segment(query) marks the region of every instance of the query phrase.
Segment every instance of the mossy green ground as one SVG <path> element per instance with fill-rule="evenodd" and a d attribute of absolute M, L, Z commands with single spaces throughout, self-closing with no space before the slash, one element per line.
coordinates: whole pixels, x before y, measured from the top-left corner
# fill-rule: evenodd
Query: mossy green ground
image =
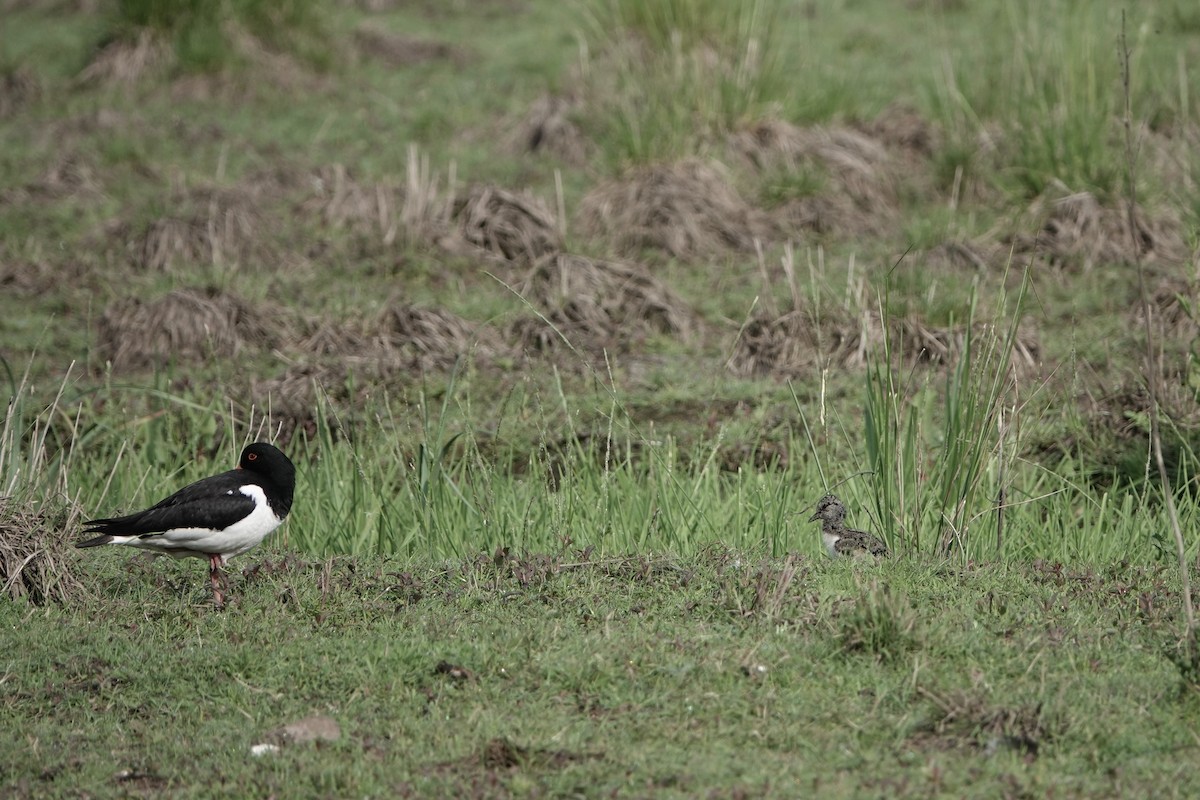
<path fill-rule="evenodd" d="M 1178 599 L 1169 573 L 1125 565 L 1079 570 L 1050 565 L 957 567 L 914 559 L 874 564 L 806 559 L 768 560 L 713 549 L 687 560 L 655 556 L 603 559 L 570 552 L 546 557 L 487 557 L 431 567 L 367 559 L 303 562 L 288 554 L 262 552 L 260 562 L 232 578 L 236 602 L 225 614 L 211 611 L 198 564 L 98 559 L 85 568 L 99 594 L 76 607 L 36 609 L 6 602 L 0 610 L 6 642 L 0 711 L 2 782 L 8 796 L 450 796 L 890 796 L 1192 796 L 1200 786 L 1194 723 L 1197 697 L 1183 691 L 1171 660 Z M 342 729 L 338 742 L 284 745 L 278 753 L 255 757 L 249 751 L 282 725 L 316 714 L 331 716 Z"/>

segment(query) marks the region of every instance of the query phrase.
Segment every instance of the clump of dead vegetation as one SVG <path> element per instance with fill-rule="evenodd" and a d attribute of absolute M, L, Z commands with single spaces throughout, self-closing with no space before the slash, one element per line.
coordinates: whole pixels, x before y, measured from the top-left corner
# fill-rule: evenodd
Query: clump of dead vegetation
<path fill-rule="evenodd" d="M 8 119 L 15 116 L 23 109 L 35 101 L 42 93 L 41 83 L 36 72 L 22 64 L 8 69 L 0 70 L 0 120 Z"/>
<path fill-rule="evenodd" d="M 285 326 L 282 320 L 258 310 L 241 298 L 217 289 L 204 290 L 189 289 L 176 290 L 150 302 L 134 298 L 116 301 L 104 310 L 98 325 L 97 350 L 103 360 L 110 362 L 114 370 L 125 371 L 160 366 L 170 361 L 182 362 L 203 360 L 214 356 L 231 357 L 246 349 L 268 350 L 278 342 Z"/>
<path fill-rule="evenodd" d="M 563 247 L 561 230 L 555 215 L 540 199 L 527 192 L 517 193 L 489 185 L 473 186 L 455 199 L 451 219 L 456 236 L 469 246 L 503 260 L 523 264 L 532 264 L 547 256 L 558 253 Z"/>
<path fill-rule="evenodd" d="M 131 37 L 114 37 L 100 45 L 85 68 L 77 75 L 76 80 L 80 85 L 119 85 L 130 86 L 150 77 L 165 74 L 176 62 L 173 48 L 165 32 L 144 27 Z"/>
<path fill-rule="evenodd" d="M 766 180 L 778 183 L 788 176 L 812 174 L 822 179 L 820 188 L 807 189 L 804 185 L 784 192 L 773 214 L 785 228 L 841 235 L 879 235 L 893 229 L 899 217 L 899 162 L 884 143 L 866 131 L 845 127 L 820 127 L 802 128 L 778 119 L 763 119 L 733 134 L 729 143 L 733 152 Z M 909 170 L 924 173 L 924 160 L 919 151 L 920 135 L 912 134 L 915 138 Z"/>
<path fill-rule="evenodd" d="M 39 177 L 22 185 L 0 189 L 0 204 L 13 205 L 37 202 L 50 202 L 80 195 L 98 195 L 101 189 L 96 167 L 89 159 L 73 151 L 65 150 L 56 154 L 55 159 Z"/>
<path fill-rule="evenodd" d="M 443 309 L 429 309 L 406 304 L 397 304 L 388 306 L 373 323 L 374 335 L 382 350 L 391 355 L 391 359 L 404 368 L 422 371 L 433 370 L 447 370 L 461 360 L 468 359 L 490 363 L 508 351 L 497 332 L 489 326 L 470 322 L 457 315 Z"/>
<path fill-rule="evenodd" d="M 353 40 L 358 52 L 365 57 L 379 61 L 393 68 L 402 68 L 420 65 L 432 61 L 446 60 L 461 66 L 466 60 L 466 54 L 459 48 L 449 43 L 394 32 L 372 25 L 362 25 L 354 31 Z"/>
<path fill-rule="evenodd" d="M 339 162 L 318 168 L 307 179 L 308 196 L 299 204 L 298 209 L 305 214 L 315 215 L 323 225 L 330 228 L 349 231 L 364 240 L 376 241 L 386 246 L 391 245 L 399 234 L 404 200 L 399 186 L 387 181 L 365 182 L 358 180 L 346 166 Z"/>
<path fill-rule="evenodd" d="M 646 249 L 661 251 L 672 257 L 687 260 L 710 258 L 729 250 L 752 252 L 756 241 L 771 237 L 772 228 L 764 214 L 745 202 L 720 165 L 695 159 L 688 159 L 677 163 L 636 168 L 621 178 L 603 183 L 585 196 L 580 206 L 579 219 L 584 232 L 609 237 L 620 252 L 636 256 Z"/>
<path fill-rule="evenodd" d="M 85 595 L 86 589 L 74 573 L 75 560 L 71 542 L 66 532 L 75 528 L 79 520 L 78 510 L 72 506 L 52 515 L 34 510 L 11 497 L 0 497 L 0 581 L 3 585 L 3 594 L 13 601 L 22 600 L 40 606 L 52 603 L 66 604 Z"/>
<path fill-rule="evenodd" d="M 573 118 L 578 105 L 574 98 L 554 95 L 544 95 L 536 100 L 523 116 L 510 125 L 509 150 L 519 153 L 547 154 L 567 164 L 578 166 L 585 164 L 596 148 Z"/>
<path fill-rule="evenodd" d="M 1066 732 L 1067 726 L 1063 718 L 1047 713 L 1041 703 L 1009 707 L 992 705 L 976 693 L 966 692 L 941 693 L 918 686 L 918 690 L 931 704 L 928 716 L 916 729 L 911 740 L 924 748 L 944 750 L 966 748 L 991 756 L 1004 751 L 1013 751 L 1035 759 L 1044 748 Z"/>
<path fill-rule="evenodd" d="M 399 371 L 428 371 L 445 370 L 464 360 L 483 365 L 511 354 L 500 335 L 489 325 L 472 323 L 445 309 L 420 307 L 404 303 L 390 303 L 374 318 L 336 322 L 323 321 L 315 325 L 301 341 L 298 352 L 318 360 L 333 360 L 372 375 L 385 375 Z"/>
<path fill-rule="evenodd" d="M 444 372 L 456 368 L 487 367 L 516 355 L 497 330 L 487 324 L 476 324 L 446 310 L 396 302 L 387 304 L 381 312 L 371 318 L 334 321 L 326 319 L 312 321 L 308 331 L 288 353 L 293 360 L 283 375 L 268 379 L 255 379 L 251 386 L 251 397 L 258 406 L 269 409 L 271 419 L 281 424 L 282 436 L 287 440 L 298 428 L 314 435 L 323 401 L 330 400 L 353 415 L 362 408 L 368 394 L 394 382 L 426 372 Z"/>
<path fill-rule="evenodd" d="M 1087 271 L 1098 265 L 1113 264 L 1132 264 L 1139 258 L 1144 262 L 1180 263 L 1189 256 L 1178 215 L 1164 209 L 1151 214 L 1142 205 L 1134 209 L 1134 230 L 1130 231 L 1129 216 L 1121 204 L 1106 205 L 1088 191 L 1040 197 L 1027 213 L 1038 224 L 1036 235 L 1018 234 L 1010 238 L 1017 253 L 1035 253 L 1060 266 L 1076 266 Z"/>
<path fill-rule="evenodd" d="M 270 264 L 280 257 L 280 248 L 268 233 L 273 227 L 263 210 L 266 198 L 253 187 L 236 186 L 227 188 L 200 187 L 175 190 L 168 201 L 173 212 L 156 218 L 141 226 L 124 223 L 113 226 L 108 233 L 109 238 L 139 269 L 152 272 L 165 272 L 173 269 L 198 265 L 220 267 Z"/>
<path fill-rule="evenodd" d="M 728 370 L 740 377 L 802 378 L 822 368 L 860 368 L 865 366 L 868 354 L 882 352 L 886 340 L 893 354 L 906 364 L 936 366 L 956 363 L 965 351 L 969 336 L 986 333 L 986 326 L 979 324 L 971 331 L 965 326 L 936 326 L 914 317 L 889 318 L 886 323 L 876 309 L 864 309 L 838 317 L 817 314 L 811 307 L 801 306 L 776 315 L 768 311 L 755 311 L 741 328 L 727 364 Z M 1036 369 L 1040 347 L 1036 338 L 1026 332 L 1018 332 L 1011 356 L 1013 369 Z"/>
<path fill-rule="evenodd" d="M 592 353 L 623 345 L 650 332 L 686 337 L 693 333 L 697 317 L 690 307 L 664 284 L 638 265 L 561 253 L 553 258 L 544 259 L 530 271 L 516 288 L 517 292 L 541 312 L 544 318 L 524 317 L 514 323 L 513 333 L 525 350 L 551 351 L 564 344 L 563 336 L 572 347 Z"/>

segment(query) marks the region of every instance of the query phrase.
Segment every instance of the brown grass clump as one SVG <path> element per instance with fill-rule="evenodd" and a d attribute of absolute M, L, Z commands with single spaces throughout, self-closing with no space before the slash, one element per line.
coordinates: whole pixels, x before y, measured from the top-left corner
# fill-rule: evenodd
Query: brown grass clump
<path fill-rule="evenodd" d="M 874 119 L 856 126 L 862 133 L 890 148 L 906 150 L 925 158 L 931 157 L 942 145 L 942 135 L 940 130 L 923 117 L 914 109 L 903 104 L 891 104 Z"/>
<path fill-rule="evenodd" d="M 103 45 L 95 54 L 87 66 L 77 75 L 76 82 L 86 85 L 102 85 L 117 84 L 129 86 L 143 80 L 147 75 L 165 73 L 174 60 L 171 44 L 163 33 L 149 29 L 141 29 L 134 40 L 118 38 Z"/>
<path fill-rule="evenodd" d="M 1152 216 L 1142 206 L 1135 209 L 1135 235 L 1131 239 L 1126 209 L 1119 204 L 1105 206 L 1090 192 L 1078 192 L 1053 199 L 1045 196 L 1036 200 L 1028 215 L 1039 222 L 1040 230 L 1033 236 L 1019 234 L 1010 238 L 1016 252 L 1042 254 L 1052 263 L 1064 266 L 1079 265 L 1086 271 L 1097 265 L 1112 264 L 1131 264 L 1139 257 L 1145 262 L 1182 263 L 1188 256 L 1181 224 L 1176 214 L 1164 211 Z"/>
<path fill-rule="evenodd" d="M 1037 757 L 1041 748 L 1065 732 L 1066 726 L 1064 719 L 1046 714 L 1041 704 L 1016 707 L 991 706 L 984 698 L 965 692 L 942 694 L 922 688 L 918 691 L 933 704 L 929 716 L 915 731 L 914 740 L 928 748 L 947 749 L 966 747 L 992 755 L 1005 750 L 1018 752 L 1030 758 Z"/>
<path fill-rule="evenodd" d="M 15 116 L 24 108 L 36 100 L 42 93 L 41 83 L 36 72 L 22 65 L 0 72 L 0 120 L 4 120 Z"/>
<path fill-rule="evenodd" d="M 576 102 L 571 99 L 559 96 L 545 95 L 534 102 L 523 117 L 512 125 L 513 132 L 510 138 L 510 150 L 520 153 L 547 154 L 571 165 L 581 165 L 587 162 L 594 148 L 590 141 L 572 118 L 572 113 L 576 107 Z"/>
<path fill-rule="evenodd" d="M 418 65 L 432 61 L 448 60 L 460 66 L 467 60 L 462 50 L 446 42 L 421 38 L 393 32 L 371 25 L 363 25 L 354 30 L 354 42 L 359 53 L 369 58 L 377 60 L 391 67 L 402 68 Z"/>
<path fill-rule="evenodd" d="M 810 310 L 790 310 L 778 317 L 763 313 L 752 315 L 740 332 L 727 366 L 738 377 L 769 377 L 784 379 L 811 375 L 814 371 L 830 366 L 842 368 L 862 368 L 869 352 L 882 352 L 885 330 L 877 310 L 864 310 L 856 316 L 841 320 L 815 319 Z M 888 332 L 894 354 L 907 364 L 936 366 L 955 363 L 963 353 L 967 338 L 966 326 L 947 327 L 929 326 L 918 318 L 891 319 Z M 1037 367 L 1039 347 L 1035 338 L 1019 332 L 1011 355 L 1013 368 L 1032 369 Z M 976 335 L 984 333 L 987 327 L 978 325 Z"/>
<path fill-rule="evenodd" d="M 516 290 L 539 310 L 559 333 L 538 318 L 523 318 L 514 325 L 514 334 L 525 350 L 548 351 L 563 345 L 561 334 L 576 348 L 594 352 L 630 341 L 649 332 L 687 337 L 695 329 L 696 317 L 692 309 L 671 290 L 639 266 L 560 253 L 556 258 L 544 260 L 531 270 Z"/>
<path fill-rule="evenodd" d="M 367 183 L 359 182 L 343 164 L 337 163 L 321 167 L 312 174 L 308 182 L 312 194 L 300 204 L 300 210 L 317 215 L 325 226 L 337 229 L 345 229 L 390 245 L 396 238 L 399 228 L 397 216 L 401 204 L 399 187 L 383 182 Z"/>
<path fill-rule="evenodd" d="M 510 262 L 521 264 L 532 264 L 545 257 L 559 252 L 563 245 L 561 232 L 555 216 L 544 203 L 528 192 L 518 194 L 493 186 L 474 186 L 455 199 L 451 221 L 457 236 L 468 245 Z M 453 247 L 452 242 L 444 241 L 443 245 Z"/>
<path fill-rule="evenodd" d="M 52 603 L 67 603 L 85 595 L 86 589 L 73 572 L 75 561 L 72 541 L 68 540 L 66 531 L 74 529 L 78 521 L 78 510 L 73 507 L 52 518 L 21 504 L 14 497 L 0 497 L 0 578 L 5 596 L 14 601 L 24 598 L 31 604 L 40 606 Z"/>
<path fill-rule="evenodd" d="M 592 190 L 581 202 L 580 222 L 586 232 L 611 238 L 620 252 L 636 255 L 647 249 L 658 250 L 676 258 L 690 260 L 711 257 L 725 250 L 753 251 L 755 240 L 769 237 L 772 229 L 765 217 L 742 198 L 719 165 L 693 159 L 670 165 L 657 165 L 638 168 L 618 180 L 606 182 Z"/>
<path fill-rule="evenodd" d="M 114 369 L 121 371 L 142 369 L 172 361 L 196 361 L 216 356 L 231 357 L 246 348 L 265 349 L 272 347 L 282 334 L 282 323 L 260 313 L 239 298 L 216 289 L 200 290 L 185 289 L 173 291 L 156 300 L 147 302 L 135 298 L 112 303 L 104 312 L 99 322 L 97 349 L 102 359 L 111 362 Z"/>
<path fill-rule="evenodd" d="M 814 170 L 826 176 L 825 186 L 813 194 L 794 198 L 782 204 L 774 214 L 784 227 L 849 236 L 882 234 L 894 227 L 899 216 L 897 161 L 881 141 L 868 133 L 850 128 L 830 127 L 800 128 L 778 119 L 766 119 L 740 131 L 731 138 L 731 148 L 767 180 L 804 170 Z"/>
<path fill-rule="evenodd" d="M 472 323 L 444 309 L 427 309 L 403 303 L 388 304 L 374 319 L 336 323 L 322 322 L 303 341 L 299 349 L 305 356 L 321 361 L 334 359 L 350 371 L 376 376 L 385 376 L 400 371 L 429 371 L 450 369 L 460 360 L 473 360 L 477 363 L 487 363 L 510 354 L 498 333 L 490 326 Z"/>
<path fill-rule="evenodd" d="M 488 326 L 472 323 L 448 311 L 441 309 L 427 309 L 405 304 L 388 306 L 375 322 L 376 335 L 385 352 L 390 352 L 399 364 L 422 371 L 450 369 L 460 360 L 474 359 L 489 362 L 505 353 L 507 349 L 496 331 Z"/>
<path fill-rule="evenodd" d="M 268 235 L 271 228 L 262 210 L 265 198 L 259 192 L 247 187 L 218 188 L 200 187 L 176 191 L 170 200 L 173 213 L 152 220 L 141 228 L 128 224 L 115 225 L 108 235 L 141 270 L 157 272 L 198 265 L 226 266 L 231 265 L 264 265 L 276 260 L 280 254 L 278 245 Z"/>
<path fill-rule="evenodd" d="M 353 408 L 359 399 L 352 395 L 353 369 L 347 362 L 330 364 L 305 363 L 292 365 L 280 376 L 268 379 L 253 378 L 250 388 L 251 401 L 267 416 L 270 430 L 277 431 L 280 442 L 285 446 L 298 431 L 303 431 L 311 441 L 318 433 L 319 408 L 323 398 Z M 342 418 L 343 423 L 353 422 Z"/>
<path fill-rule="evenodd" d="M 36 202 L 46 202 L 69 198 L 79 195 L 96 195 L 100 193 L 100 183 L 93 163 L 79 154 L 71 151 L 64 151 L 57 154 L 53 163 L 36 179 L 21 186 L 0 189 L 0 205 L 13 205 Z"/>

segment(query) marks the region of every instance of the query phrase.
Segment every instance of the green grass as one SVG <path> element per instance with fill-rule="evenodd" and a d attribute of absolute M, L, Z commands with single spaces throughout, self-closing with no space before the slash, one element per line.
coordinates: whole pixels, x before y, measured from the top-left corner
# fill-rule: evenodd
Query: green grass
<path fill-rule="evenodd" d="M 0 706 L 1 784 L 10 797 L 82 792 L 98 798 L 134 791 L 196 797 L 235 789 L 248 794 L 473 796 L 654 794 L 671 798 L 716 793 L 855 796 L 885 790 L 894 797 L 1049 791 L 1088 796 L 1128 792 L 1188 797 L 1200 779 L 1190 757 L 1162 769 L 1161 753 L 1189 754 L 1196 745 L 1187 730 L 1197 698 L 1179 692 L 1176 672 L 1167 657 L 1173 581 L 1160 571 L 1120 566 L 1094 572 L 1044 567 L 953 569 L 917 558 L 873 567 L 800 558 L 783 564 L 716 550 L 688 559 L 589 559 L 578 554 L 455 561 L 434 567 L 372 560 L 305 562 L 278 553 L 234 583 L 238 606 L 216 615 L 205 606 L 197 565 L 95 558 L 86 567 L 103 596 L 71 609 L 0 606 L 0 621 L 10 633 Z M 248 751 L 282 725 L 317 713 L 333 717 L 342 731 L 335 743 L 285 745 L 278 754 L 254 758 Z M 441 661 L 468 671 L 464 680 L 437 670 Z"/>

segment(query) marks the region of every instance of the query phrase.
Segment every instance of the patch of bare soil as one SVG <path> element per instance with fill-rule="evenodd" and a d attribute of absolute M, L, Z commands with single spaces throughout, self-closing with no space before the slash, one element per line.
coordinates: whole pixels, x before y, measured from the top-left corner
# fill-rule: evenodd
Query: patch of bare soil
<path fill-rule="evenodd" d="M 609 237 L 620 252 L 635 256 L 647 249 L 661 251 L 672 257 L 687 260 L 710 258 L 724 251 L 754 251 L 755 241 L 771 237 L 773 229 L 766 217 L 742 198 L 720 165 L 695 159 L 689 159 L 670 165 L 656 165 L 634 169 L 618 180 L 608 181 L 596 187 L 584 197 L 579 210 L 580 227 L 587 233 Z"/>
<path fill-rule="evenodd" d="M 107 307 L 99 321 L 96 347 L 101 358 L 111 363 L 116 371 L 140 370 L 171 361 L 182 362 L 203 360 L 214 356 L 231 357 L 246 349 L 271 349 L 282 336 L 285 326 L 282 320 L 261 312 L 242 299 L 218 289 L 199 290 L 185 289 L 173 291 L 153 301 L 144 301 L 134 298 L 114 302 Z"/>
<path fill-rule="evenodd" d="M 237 186 L 233 187 L 198 187 L 176 190 L 169 199 L 170 213 L 141 226 L 123 222 L 110 226 L 107 235 L 109 242 L 142 271 L 163 272 L 200 265 L 225 266 L 257 266 L 274 264 L 282 257 L 281 248 L 271 234 L 274 227 L 264 209 L 266 197 L 253 187 Z"/>
<path fill-rule="evenodd" d="M 742 326 L 727 366 L 738 377 L 771 377 L 782 379 L 812 375 L 813 371 L 830 366 L 842 368 L 859 368 L 865 365 L 867 353 L 882 350 L 886 331 L 877 310 L 866 310 L 845 319 L 817 318 L 807 308 L 776 315 L 756 313 Z M 939 365 L 956 363 L 964 350 L 968 333 L 966 326 L 950 327 L 931 326 L 916 318 L 891 319 L 888 334 L 894 354 L 909 364 Z M 1039 348 L 1036 337 L 1019 331 L 1011 357 L 1014 369 L 1037 369 Z M 974 332 L 975 336 L 986 333 L 986 327 L 981 325 Z"/>
<path fill-rule="evenodd" d="M 13 68 L 4 70 L 0 75 L 0 120 L 9 119 L 40 97 L 42 90 L 41 83 L 36 72 L 22 64 Z"/>
<path fill-rule="evenodd" d="M 1016 252 L 1039 255 L 1060 266 L 1080 268 L 1087 272 L 1097 265 L 1133 263 L 1139 256 L 1144 262 L 1181 263 L 1189 257 L 1180 218 L 1167 208 L 1152 213 L 1142 206 L 1135 208 L 1132 237 L 1127 212 L 1123 204 L 1104 205 L 1090 192 L 1039 197 L 1027 213 L 1039 228 L 1035 235 L 1017 234 L 1008 237 Z"/>
<path fill-rule="evenodd" d="M 418 65 L 432 61 L 449 61 L 461 67 L 467 60 L 467 55 L 462 49 L 447 42 L 422 38 L 394 32 L 372 25 L 363 25 L 355 29 L 353 39 L 357 51 L 367 58 L 377 60 L 391 67 L 402 68 Z"/>
<path fill-rule="evenodd" d="M 68 603 L 85 595 L 87 591 L 74 572 L 75 563 L 73 541 L 68 539 L 68 532 L 77 528 L 79 511 L 72 507 L 52 517 L 20 503 L 14 497 L 0 497 L 0 585 L 3 595 L 14 601 L 24 598 L 30 603 L 40 606 L 52 603 Z"/>
<path fill-rule="evenodd" d="M 918 691 L 930 702 L 929 716 L 908 739 L 911 745 L 923 750 L 944 750 L 967 749 L 989 756 L 1006 751 L 1015 751 L 1031 759 L 1037 758 L 1043 749 L 1066 731 L 1066 720 L 1045 713 L 1042 704 L 1010 707 L 992 705 L 984 697 L 972 692 L 939 693 L 919 686 Z"/>
<path fill-rule="evenodd" d="M 578 105 L 574 98 L 551 95 L 544 95 L 533 103 L 523 116 L 511 122 L 505 128 L 511 131 L 507 141 L 509 151 L 517 153 L 527 153 L 550 156 L 572 166 L 580 166 L 586 163 L 594 150 L 593 144 L 572 117 Z"/>
<path fill-rule="evenodd" d="M 754 169 L 764 175 L 785 171 L 815 170 L 827 176 L 825 187 L 810 195 L 797 197 L 781 205 L 773 215 L 785 229 L 802 230 L 846 236 L 876 236 L 894 229 L 899 219 L 900 166 L 907 164 L 911 173 L 909 180 L 924 179 L 925 160 L 916 147 L 910 148 L 906 159 L 898 159 L 881 140 L 870 133 L 845 127 L 820 127 L 802 128 L 777 119 L 766 119 L 735 133 L 730 142 L 732 150 Z M 912 134 L 916 146 L 921 143 L 920 135 Z"/>
<path fill-rule="evenodd" d="M 545 259 L 531 270 L 516 288 L 519 294 L 541 311 L 545 318 L 525 317 L 514 323 L 512 332 L 522 349 L 543 352 L 552 351 L 566 345 L 563 336 L 578 350 L 594 354 L 605 349 L 619 349 L 652 332 L 687 337 L 695 330 L 697 319 L 694 311 L 668 287 L 641 266 L 560 253 L 555 258 Z"/>

